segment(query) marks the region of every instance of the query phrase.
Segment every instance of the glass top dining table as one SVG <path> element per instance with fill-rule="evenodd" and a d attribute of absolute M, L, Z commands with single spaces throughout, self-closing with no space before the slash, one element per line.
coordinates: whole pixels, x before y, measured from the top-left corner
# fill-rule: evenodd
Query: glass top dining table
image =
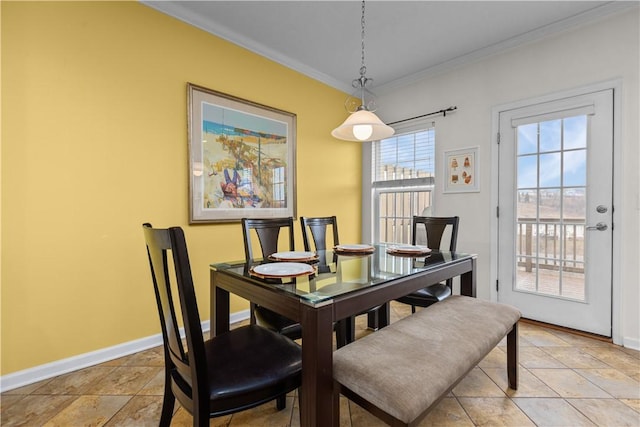
<path fill-rule="evenodd" d="M 389 302 L 422 288 L 459 276 L 459 294 L 476 297 L 476 255 L 457 252 L 433 251 L 428 254 L 410 255 L 390 253 L 390 244 L 374 244 L 371 253 L 341 253 L 333 250 L 317 252 L 317 260 L 311 260 L 309 274 L 292 272 L 293 277 L 270 277 L 271 267 L 258 267 L 274 261 L 267 260 L 249 264 L 242 261 L 210 264 L 210 313 L 212 337 L 230 329 L 230 294 L 234 294 L 298 322 L 302 325 L 302 384 L 300 392 L 300 416 L 302 426 L 326 426 L 339 425 L 339 397 L 333 389 L 332 359 L 334 322 L 362 313 L 373 307 L 381 306 L 381 327 L 389 323 Z"/>
<path fill-rule="evenodd" d="M 211 268 L 237 276 L 241 276 L 246 280 L 262 286 L 267 286 L 284 293 L 297 296 L 307 304 L 320 304 L 339 296 L 415 274 L 460 260 L 467 259 L 473 255 L 456 252 L 438 251 L 416 254 L 396 253 L 392 251 L 393 245 L 389 244 L 371 244 L 372 251 L 349 252 L 329 250 L 325 251 L 317 251 L 317 258 L 304 262 L 313 268 L 313 273 L 307 274 L 306 270 L 299 273 L 294 267 L 290 272 L 284 269 L 285 276 L 263 276 L 257 273 L 264 264 L 274 264 L 275 260 L 261 260 L 249 265 L 243 261 L 211 264 Z"/>

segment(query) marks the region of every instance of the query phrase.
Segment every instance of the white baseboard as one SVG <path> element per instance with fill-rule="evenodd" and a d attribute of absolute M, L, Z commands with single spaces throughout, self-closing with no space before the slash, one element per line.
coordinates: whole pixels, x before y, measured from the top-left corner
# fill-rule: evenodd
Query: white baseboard
<path fill-rule="evenodd" d="M 626 349 L 627 348 L 640 351 L 640 340 L 627 337 L 626 337 L 624 338 L 623 339 L 623 345 Z"/>
<path fill-rule="evenodd" d="M 233 324 L 241 322 L 249 319 L 250 315 L 250 311 L 249 309 L 238 312 L 232 313 L 231 312 L 230 319 L 230 324 Z M 206 322 L 207 323 L 208 331 L 209 329 L 209 322 Z M 203 324 L 204 325 L 205 321 Z M 204 332 L 204 327 L 203 330 Z"/>
<path fill-rule="evenodd" d="M 3 392 L 28 385 L 57 376 L 92 366 L 162 345 L 162 334 L 157 334 L 152 336 L 139 339 L 114 346 L 64 359 L 5 375 L 0 377 L 0 392 Z M 231 314 L 230 319 L 231 325 L 249 319 L 249 309 Z M 632 338 L 623 338 L 623 346 L 635 350 L 640 350 L 640 341 Z M 208 332 L 210 328 L 210 321 L 203 321 L 202 326 L 203 332 Z M 181 335 L 184 336 L 184 332 L 181 328 Z"/>
<path fill-rule="evenodd" d="M 64 359 L 5 375 L 0 377 L 0 392 L 3 392 L 28 385 L 57 376 L 126 356 L 155 347 L 162 345 L 162 334 L 158 334 L 147 337 Z M 231 324 L 243 321 L 249 318 L 249 309 L 240 312 L 232 313 L 229 320 Z M 202 321 L 203 332 L 208 332 L 210 328 L 210 321 Z M 184 331 L 181 327 L 180 333 L 184 338 Z"/>

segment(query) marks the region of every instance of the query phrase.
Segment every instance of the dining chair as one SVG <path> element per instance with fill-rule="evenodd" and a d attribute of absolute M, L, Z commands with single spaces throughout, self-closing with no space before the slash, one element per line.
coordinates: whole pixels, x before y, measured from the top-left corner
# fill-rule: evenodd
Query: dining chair
<path fill-rule="evenodd" d="M 416 245 L 419 228 L 417 226 L 422 225 L 426 234 L 426 241 L 428 248 L 438 252 L 441 248 L 443 237 L 447 228 L 450 230 L 450 240 L 448 250 L 452 252 L 456 250 L 459 220 L 459 216 L 447 217 L 438 217 L 414 216 L 412 222 L 412 243 Z M 452 294 L 453 279 L 447 279 L 445 283 L 438 283 L 421 289 L 415 292 L 397 299 L 396 301 L 411 305 L 412 313 L 415 313 L 416 306 L 421 307 L 427 307 L 448 297 Z"/>
<path fill-rule="evenodd" d="M 295 247 L 293 229 L 293 218 L 289 218 L 241 219 L 242 224 L 245 249 L 245 256 L 247 265 L 256 262 L 253 254 L 251 238 L 251 230 L 254 230 L 258 238 L 262 259 L 266 260 L 272 254 L 278 252 L 278 244 L 281 230 L 286 229 L 288 233 L 288 251 L 293 251 Z M 302 329 L 299 323 L 262 306 L 250 303 L 251 322 L 267 328 L 284 335 L 293 340 L 300 339 L 302 335 Z M 334 326 L 336 334 L 337 347 L 341 347 L 347 343 L 347 325 L 338 321 Z"/>
<path fill-rule="evenodd" d="M 261 258 L 265 260 L 272 254 L 278 252 L 278 246 L 281 230 L 285 229 L 288 234 L 287 238 L 288 244 L 287 251 L 294 251 L 293 217 L 286 218 L 260 218 L 254 219 L 244 218 L 241 220 L 243 232 L 243 236 L 245 255 L 245 260 L 248 266 L 256 261 L 254 254 L 251 235 L 253 230 L 257 236 L 260 248 Z M 302 330 L 300 324 L 273 311 L 250 302 L 250 323 L 260 325 L 284 335 L 293 340 L 300 339 L 302 335 Z"/>
<path fill-rule="evenodd" d="M 264 219 L 260 218 L 256 219 L 243 218 L 241 221 L 243 230 L 245 257 L 246 261 L 250 263 L 256 262 L 253 253 L 253 246 L 251 240 L 251 230 L 255 231 L 257 235 L 261 251 L 261 257 L 266 260 L 269 255 L 278 252 L 278 246 L 280 233 L 283 228 L 287 230 L 288 234 L 288 251 L 293 251 L 295 246 L 293 228 L 293 217 L 286 218 L 270 218 Z"/>
<path fill-rule="evenodd" d="M 320 217 L 306 217 L 302 216 L 300 220 L 302 231 L 303 243 L 305 251 L 310 251 L 315 249 L 319 254 L 319 272 L 322 265 L 327 266 L 326 258 L 328 228 L 331 228 L 331 234 L 333 246 L 340 245 L 339 236 L 336 216 Z M 355 319 L 356 315 L 346 319 L 340 320 L 338 326 L 345 334 L 346 344 L 353 342 L 355 339 Z M 378 329 L 379 325 L 378 314 L 378 310 L 382 309 L 382 306 L 375 306 L 357 315 L 368 314 L 368 326 L 373 329 Z"/>
<path fill-rule="evenodd" d="M 327 236 L 328 228 L 331 227 L 332 246 L 339 245 L 339 237 L 336 216 L 324 217 L 306 217 L 302 216 L 300 220 L 302 231 L 303 245 L 305 251 L 316 251 L 319 257 L 318 272 L 325 272 L 330 271 L 329 264 L 326 259 L 327 241 Z"/>
<path fill-rule="evenodd" d="M 286 407 L 286 395 L 301 385 L 301 346 L 283 336 L 258 325 L 246 325 L 206 340 L 203 336 L 185 238 L 182 228 L 155 229 L 146 222 L 143 228 L 163 339 L 165 367 L 164 398 L 159 426 L 170 426 L 176 399 L 193 417 L 193 426 L 209 426 L 209 419 L 245 410 L 276 399 L 278 410 Z M 177 314 L 181 314 L 186 340 L 181 339 Z M 175 279 L 175 287 L 170 283 L 172 275 Z"/>

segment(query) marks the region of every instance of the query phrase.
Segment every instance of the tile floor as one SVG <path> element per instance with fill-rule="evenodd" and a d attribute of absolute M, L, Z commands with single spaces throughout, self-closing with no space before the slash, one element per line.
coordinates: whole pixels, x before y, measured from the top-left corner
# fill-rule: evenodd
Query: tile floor
<path fill-rule="evenodd" d="M 419 426 L 640 426 L 640 352 L 623 348 L 601 341 L 527 323 L 520 323 L 520 386 L 518 391 L 508 390 L 506 374 L 506 348 L 504 342 L 494 349 L 429 415 Z M 161 348 L 153 348 L 133 355 L 3 393 L 0 402 L 0 426 L 157 426 L 160 414 L 163 388 L 163 360 Z M 237 414 L 211 420 L 211 426 L 299 426 L 297 396 L 290 395 L 285 410 L 276 411 L 274 402 Z M 341 427 L 371 427 L 385 425 L 351 402 L 341 397 Z M 191 416 L 177 404 L 172 426 L 191 426 Z M 410 313 L 407 306 L 393 303 L 392 308 L 392 321 Z M 357 323 L 359 336 L 369 333 L 365 328 L 366 316 L 359 316 Z"/>

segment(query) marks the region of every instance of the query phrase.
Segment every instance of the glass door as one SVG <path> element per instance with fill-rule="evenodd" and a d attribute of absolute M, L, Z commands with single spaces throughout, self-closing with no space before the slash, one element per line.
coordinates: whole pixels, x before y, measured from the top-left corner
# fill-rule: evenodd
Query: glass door
<path fill-rule="evenodd" d="M 500 113 L 501 142 L 500 147 L 499 300 L 519 306 L 525 317 L 611 337 L 611 252 L 613 151 L 612 138 L 612 91 L 603 91 Z"/>

